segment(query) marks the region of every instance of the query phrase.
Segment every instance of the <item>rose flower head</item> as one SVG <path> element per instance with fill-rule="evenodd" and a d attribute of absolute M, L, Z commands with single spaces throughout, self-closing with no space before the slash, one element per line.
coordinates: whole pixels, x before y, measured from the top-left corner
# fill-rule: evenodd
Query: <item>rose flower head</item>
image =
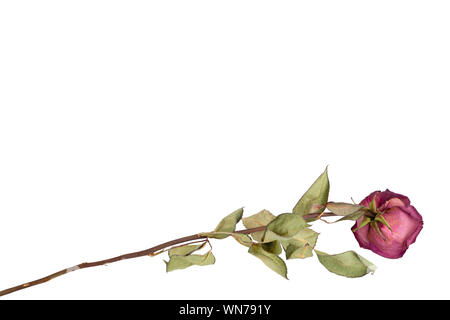
<path fill-rule="evenodd" d="M 410 245 L 414 243 L 423 226 L 423 221 L 422 217 L 414 207 L 410 205 L 410 200 L 404 195 L 394 193 L 388 190 L 383 192 L 379 191 L 374 192 L 361 201 L 360 205 L 364 206 L 365 214 L 358 219 L 352 229 L 356 239 L 361 247 L 372 251 L 384 257 L 394 259 L 402 257 Z"/>

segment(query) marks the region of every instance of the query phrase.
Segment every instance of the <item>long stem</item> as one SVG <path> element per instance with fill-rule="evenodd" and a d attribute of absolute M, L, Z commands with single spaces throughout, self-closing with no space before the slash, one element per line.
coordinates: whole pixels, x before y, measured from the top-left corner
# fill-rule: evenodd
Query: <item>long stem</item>
<path fill-rule="evenodd" d="M 6 295 L 29 287 L 41 284 L 70 272 L 86 268 L 94 267 L 111 263 L 124 260 L 136 258 L 144 256 L 153 255 L 159 251 L 176 245 L 202 239 L 207 239 L 207 237 L 200 234 L 195 234 L 193 235 L 187 236 L 169 241 L 144 250 L 120 255 L 112 258 L 91 262 L 85 262 L 69 268 L 67 268 L 51 274 L 45 277 L 29 282 L 16 286 L 0 291 L 0 296 Z M 265 226 L 255 228 L 236 231 L 236 233 L 247 234 L 265 230 Z M 317 214 L 304 215 L 305 220 L 317 218 Z M 325 213 L 320 216 L 322 217 L 327 216 L 335 216 L 331 213 Z"/>

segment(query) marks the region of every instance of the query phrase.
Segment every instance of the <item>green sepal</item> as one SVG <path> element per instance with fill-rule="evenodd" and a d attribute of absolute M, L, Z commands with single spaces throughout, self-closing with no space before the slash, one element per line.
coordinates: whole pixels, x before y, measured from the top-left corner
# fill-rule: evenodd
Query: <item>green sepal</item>
<path fill-rule="evenodd" d="M 376 198 L 376 194 L 375 194 L 372 200 L 369 205 L 370 212 L 371 210 L 374 214 L 375 213 L 377 212 L 376 201 L 375 202 Z"/>
<path fill-rule="evenodd" d="M 374 220 L 377 221 L 381 222 L 384 225 L 391 231 L 392 231 L 391 227 L 387 221 L 382 214 L 379 214 L 375 216 Z"/>
<path fill-rule="evenodd" d="M 369 224 L 372 221 L 370 217 L 364 217 L 363 221 L 361 223 L 357 228 L 351 230 L 354 232 L 355 232 Z"/>
<path fill-rule="evenodd" d="M 370 225 L 374 228 L 379 235 L 383 240 L 387 240 L 386 239 L 379 227 L 378 222 L 376 221 L 372 221 Z"/>

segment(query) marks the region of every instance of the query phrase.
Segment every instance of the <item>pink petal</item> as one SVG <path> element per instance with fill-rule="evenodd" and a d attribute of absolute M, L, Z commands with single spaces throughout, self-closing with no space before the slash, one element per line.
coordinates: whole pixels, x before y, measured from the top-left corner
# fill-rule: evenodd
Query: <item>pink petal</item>
<path fill-rule="evenodd" d="M 405 205 L 405 203 L 401 200 L 398 198 L 391 198 L 382 205 L 379 208 L 379 210 L 383 212 L 384 211 L 393 207 L 404 207 Z"/>
<path fill-rule="evenodd" d="M 390 231 L 387 226 L 379 223 L 380 230 L 384 236 L 384 240 L 374 228 L 370 228 L 367 236 L 370 244 L 369 246 L 372 251 L 387 258 L 391 258 L 393 259 L 402 257 L 408 248 L 416 239 L 422 228 L 423 224 L 422 218 L 415 208 L 411 206 L 406 207 L 394 207 L 390 209 L 383 215 L 393 231 Z"/>

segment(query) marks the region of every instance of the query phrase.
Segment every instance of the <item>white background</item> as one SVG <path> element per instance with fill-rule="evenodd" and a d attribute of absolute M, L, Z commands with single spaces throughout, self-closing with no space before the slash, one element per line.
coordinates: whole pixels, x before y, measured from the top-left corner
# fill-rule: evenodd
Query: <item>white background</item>
<path fill-rule="evenodd" d="M 369 299 L 450 298 L 446 285 L 450 280 L 448 246 L 448 109 L 450 105 L 450 3 L 446 1 L 89 1 L 1 1 L 0 11 L 0 289 L 26 282 L 81 262 L 97 260 L 145 248 L 186 235 L 213 229 L 223 216 L 244 205 L 247 216 L 265 208 L 277 214 L 291 210 L 297 200 L 328 164 L 331 184 L 330 201 L 360 200 L 372 191 L 387 188 L 408 196 L 424 218 L 424 229 L 402 259 L 390 260 L 358 247 L 347 222 L 330 226 L 317 221 L 313 228 L 321 233 L 317 248 L 333 254 L 353 249 L 379 266 L 376 274 L 352 280 L 328 273 L 315 258 L 288 261 L 289 282 L 276 274 L 231 239 L 213 242 L 216 265 L 166 273 L 162 257 L 146 257 L 79 271 L 3 298 L 26 299 Z"/>

